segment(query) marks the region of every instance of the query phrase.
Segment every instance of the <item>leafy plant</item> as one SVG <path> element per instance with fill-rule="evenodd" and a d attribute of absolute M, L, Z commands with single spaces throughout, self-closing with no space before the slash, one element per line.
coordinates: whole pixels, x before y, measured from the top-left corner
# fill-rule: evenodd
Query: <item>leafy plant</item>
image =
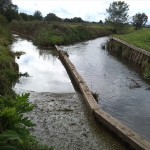
<path fill-rule="evenodd" d="M 14 150 L 23 149 L 23 142 L 22 140 L 14 130 L 8 130 L 6 131 L 1 134 L 0 135 L 0 149 L 3 150 Z"/>
<path fill-rule="evenodd" d="M 9 46 L 11 44 L 12 40 L 12 36 L 9 29 L 5 24 L 1 23 L 1 20 L 5 20 L 3 19 L 5 18 L 0 16 L 0 150 L 52 150 L 52 148 L 48 148 L 47 146 L 42 145 L 30 134 L 29 129 L 34 126 L 35 126 L 31 121 L 25 114 L 33 110 L 35 106 L 29 103 L 29 99 L 29 94 L 16 95 L 12 89 L 12 88 L 18 80 L 19 77 L 23 75 L 27 76 L 28 74 L 27 73 L 23 74 L 19 74 L 19 71 L 18 66 L 15 62 L 15 55 L 19 56 L 23 53 L 22 52 L 14 54 L 14 53 L 10 51 Z"/>
<path fill-rule="evenodd" d="M 1 129 L 0 131 L 1 133 L 7 130 L 13 130 L 13 129 L 17 130 L 17 132 L 21 133 L 23 131 L 28 131 L 28 127 L 32 127 L 34 124 L 27 118 L 29 117 L 24 117 L 24 114 L 32 110 L 33 110 L 34 106 L 29 103 L 28 100 L 29 94 L 24 94 L 21 96 L 17 95 L 15 99 L 7 97 L 0 97 L 0 129 Z"/>

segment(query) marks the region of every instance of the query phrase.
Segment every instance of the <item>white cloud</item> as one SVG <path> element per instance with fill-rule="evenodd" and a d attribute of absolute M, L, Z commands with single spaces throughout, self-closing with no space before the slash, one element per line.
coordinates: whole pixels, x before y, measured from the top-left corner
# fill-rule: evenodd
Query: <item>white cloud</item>
<path fill-rule="evenodd" d="M 105 16 L 106 10 L 113 1 L 114 0 L 12 0 L 14 4 L 18 5 L 20 11 L 29 12 L 32 14 L 36 11 L 34 10 L 40 10 L 44 16 L 49 13 L 54 13 L 58 16 L 62 18 L 69 18 L 76 17 L 80 17 L 85 20 L 95 21 L 99 21 L 100 19 L 104 20 Z M 129 14 L 131 16 L 132 16 L 136 14 L 138 12 L 145 12 L 149 17 L 150 20 L 150 11 L 149 7 L 150 5 L 150 1 L 148 0 L 125 0 L 126 3 L 129 4 L 129 9 L 130 7 Z"/>

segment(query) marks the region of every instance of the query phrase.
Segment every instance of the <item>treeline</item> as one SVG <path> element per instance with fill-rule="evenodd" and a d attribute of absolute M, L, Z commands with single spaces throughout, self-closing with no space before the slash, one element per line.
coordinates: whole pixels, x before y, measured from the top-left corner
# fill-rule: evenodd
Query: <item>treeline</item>
<path fill-rule="evenodd" d="M 75 17 L 71 19 L 65 18 L 67 19 L 63 19 L 57 16 L 53 13 L 50 13 L 48 14 L 44 17 L 43 17 L 41 12 L 37 10 L 38 11 L 35 11 L 33 15 L 31 15 L 24 13 L 18 13 L 18 6 L 13 4 L 12 4 L 11 0 L 1 0 L 0 3 L 0 14 L 6 17 L 6 18 L 10 23 L 12 20 L 23 21 L 32 21 L 36 20 L 41 21 L 56 21 L 73 22 L 85 22 L 79 17 Z"/>
<path fill-rule="evenodd" d="M 88 21 L 84 21 L 81 17 L 67 18 L 61 18 L 57 16 L 57 15 L 53 13 L 48 13 L 44 18 L 42 14 L 39 10 L 36 10 L 33 15 L 25 13 L 18 13 L 18 6 L 13 4 L 12 4 L 11 0 L 0 0 L 0 14 L 6 17 L 6 19 L 10 22 L 14 20 L 21 21 L 37 21 L 35 20 L 42 21 L 51 21 L 64 22 L 77 23 L 81 23 L 86 22 Z M 93 23 L 98 23 L 103 24 L 103 21 L 101 20 L 98 22 L 94 22 L 93 20 Z"/>
<path fill-rule="evenodd" d="M 33 15 L 29 15 L 25 13 L 21 13 L 17 15 L 19 15 L 19 20 L 22 21 L 36 21 L 34 20 L 43 21 L 48 21 L 63 22 L 78 23 L 80 23 L 87 22 L 85 21 L 80 17 L 75 17 L 70 19 L 68 18 L 63 19 L 57 16 L 53 13 L 49 13 L 44 17 L 43 17 L 41 12 L 37 10 Z"/>

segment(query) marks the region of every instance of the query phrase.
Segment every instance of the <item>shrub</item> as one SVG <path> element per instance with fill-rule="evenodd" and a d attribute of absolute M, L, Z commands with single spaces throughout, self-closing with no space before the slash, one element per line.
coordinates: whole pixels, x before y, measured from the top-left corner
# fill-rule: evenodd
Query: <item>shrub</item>
<path fill-rule="evenodd" d="M 45 146 L 39 144 L 34 137 L 30 135 L 29 129 L 34 125 L 30 120 L 29 118 L 24 115 L 26 113 L 31 111 L 35 107 L 28 102 L 29 94 L 24 94 L 20 96 L 15 94 L 12 88 L 18 80 L 19 76 L 22 75 L 28 75 L 26 74 L 19 74 L 19 71 L 18 66 L 15 62 L 15 55 L 19 56 L 23 53 L 16 53 L 16 54 L 10 51 L 9 46 L 11 44 L 12 40 L 12 36 L 8 27 L 0 23 L 0 149 L 3 150 L 52 150 L 52 149 Z M 2 20 L 1 17 L 0 15 L 0 20 Z"/>

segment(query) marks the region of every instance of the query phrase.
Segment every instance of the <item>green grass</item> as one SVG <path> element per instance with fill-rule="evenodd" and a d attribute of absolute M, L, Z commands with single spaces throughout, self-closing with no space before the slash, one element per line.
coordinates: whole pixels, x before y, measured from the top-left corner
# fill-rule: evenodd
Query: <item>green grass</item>
<path fill-rule="evenodd" d="M 150 51 L 150 29 L 148 28 L 143 28 L 145 29 L 135 31 L 131 33 L 122 35 L 114 35 L 114 36 L 123 40 L 129 43 L 134 45 L 135 46 L 142 48 L 148 51 Z"/>

